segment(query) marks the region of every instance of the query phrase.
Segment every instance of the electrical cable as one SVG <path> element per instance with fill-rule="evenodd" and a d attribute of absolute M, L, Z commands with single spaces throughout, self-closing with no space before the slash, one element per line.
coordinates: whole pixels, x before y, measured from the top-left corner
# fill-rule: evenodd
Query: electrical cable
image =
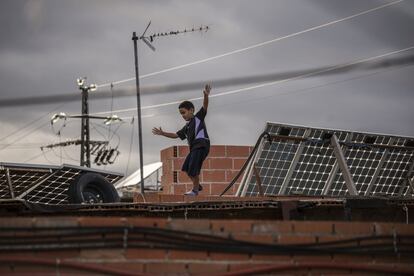
<path fill-rule="evenodd" d="M 35 159 L 44 154 L 43 152 L 45 151 L 41 150 L 43 151 L 39 154 L 24 161 L 22 162 L 24 163 L 28 163 L 30 161 Z M 53 149 L 48 149 L 44 152 L 46 153 L 52 150 Z"/>
<path fill-rule="evenodd" d="M 14 145 L 17 142 L 25 138 L 27 138 L 27 136 L 36 131 L 40 129 L 48 124 L 49 124 L 49 122 L 45 122 L 27 133 L 24 134 L 26 135 L 21 136 L 18 138 L 17 138 L 8 144 L 7 145 L 7 146 L 0 148 L 0 152 L 4 150 L 10 146 L 10 145 Z"/>
<path fill-rule="evenodd" d="M 229 276 L 260 275 L 279 274 L 288 271 L 305 270 L 309 273 L 313 273 L 309 270 L 315 269 L 330 270 L 338 271 L 336 270 L 342 270 L 355 272 L 377 273 L 391 275 L 413 275 L 413 270 L 409 268 L 405 268 L 397 267 L 393 264 L 392 265 L 366 264 L 341 263 L 323 262 L 296 262 L 292 264 L 264 265 L 255 266 L 254 268 L 241 269 L 226 273 L 216 274 L 216 276 Z"/>
<path fill-rule="evenodd" d="M 42 115 L 31 121 L 25 125 L 23 127 L 19 128 L 11 133 L 0 138 L 0 141 L 4 140 L 10 137 L 26 128 L 30 127 L 31 126 L 37 122 L 42 119 L 46 116 L 47 116 L 51 113 L 63 107 L 66 104 L 61 104 L 61 105 Z"/>
<path fill-rule="evenodd" d="M 351 62 L 343 64 L 330 67 L 324 69 L 303 74 L 293 77 L 260 84 L 237 89 L 218 93 L 216 94 L 211 94 L 209 98 L 212 98 L 235 94 L 247 91 L 270 86 L 300 79 L 312 76 L 317 76 L 318 74 L 330 72 L 348 67 L 382 58 L 388 56 L 408 51 L 414 49 L 414 46 L 410 46 L 405 48 L 389 52 L 379 55 L 361 59 Z M 183 100 L 179 100 L 175 101 L 163 103 L 145 106 L 141 107 L 141 110 L 151 109 L 156 108 L 180 104 Z M 136 106 L 135 108 L 131 108 L 115 110 L 112 112 L 119 113 L 136 111 Z M 203 99 L 203 97 L 197 97 L 186 100 L 193 101 L 198 101 Z M 109 112 L 99 112 L 98 114 L 106 114 Z"/>
<path fill-rule="evenodd" d="M 32 229 L 11 227 L 3 227 L 0 231 L 0 251 L 19 251 L 77 249 L 119 248 L 124 246 L 124 236 L 126 228 L 128 233 L 128 248 L 175 249 L 181 250 L 254 254 L 312 254 L 341 254 L 389 256 L 414 255 L 414 235 L 397 235 L 367 236 L 350 239 L 338 240 L 333 243 L 316 243 L 289 245 L 273 244 L 267 244 L 236 240 L 219 236 L 167 229 L 147 227 L 131 227 L 66 227 L 52 228 L 48 227 Z M 9 232 L 18 233 L 22 231 L 35 231 L 33 236 L 26 235 L 22 236 L 18 235 L 11 241 L 9 237 Z"/>
<path fill-rule="evenodd" d="M 45 266 L 55 267 L 59 272 L 58 267 L 64 267 L 72 269 L 78 269 L 84 271 L 88 271 L 97 273 L 102 274 L 116 275 L 123 276 L 134 276 L 146 275 L 138 273 L 126 271 L 101 265 L 101 264 L 97 265 L 89 264 L 81 262 L 62 260 L 59 259 L 59 261 L 55 259 L 35 258 L 24 256 L 26 257 L 20 257 L 0 256 L 0 263 L 7 263 L 5 264 L 16 263 L 27 264 Z"/>
<path fill-rule="evenodd" d="M 326 27 L 363 15 L 397 4 L 405 0 L 399 0 L 372 8 L 367 10 L 359 13 L 336 20 L 332 21 L 319 25 L 300 31 L 287 35 L 279 37 L 243 48 L 235 50 L 225 53 L 204 59 L 173 67 L 140 76 L 140 79 L 180 69 L 221 58 L 253 49 L 259 47 L 267 45 L 276 42 L 289 38 L 320 29 Z M 127 82 L 135 80 L 135 77 L 130 78 L 118 81 L 97 85 L 99 89 L 99 87 L 104 87 L 108 86 Z"/>

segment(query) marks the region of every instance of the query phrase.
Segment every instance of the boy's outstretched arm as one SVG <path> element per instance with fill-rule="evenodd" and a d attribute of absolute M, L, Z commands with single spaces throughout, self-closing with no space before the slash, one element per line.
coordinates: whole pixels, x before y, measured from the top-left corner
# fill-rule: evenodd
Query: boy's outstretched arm
<path fill-rule="evenodd" d="M 172 139 L 178 138 L 178 135 L 175 133 L 164 132 L 161 127 L 157 128 L 155 126 L 152 130 L 152 133 L 155 135 L 159 135 L 164 136 L 170 138 L 174 138 Z"/>
<path fill-rule="evenodd" d="M 209 101 L 209 97 L 208 99 L 211 90 L 211 86 L 208 84 L 206 84 L 204 89 L 203 92 L 204 96 L 203 105 L 204 110 L 207 112 Z"/>

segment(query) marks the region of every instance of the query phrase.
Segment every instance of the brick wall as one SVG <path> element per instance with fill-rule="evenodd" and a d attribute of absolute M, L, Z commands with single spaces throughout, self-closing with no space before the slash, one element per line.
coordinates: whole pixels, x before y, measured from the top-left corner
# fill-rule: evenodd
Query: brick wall
<path fill-rule="evenodd" d="M 241 168 L 252 150 L 252 147 L 246 146 L 237 146 L 211 145 L 210 152 L 208 157 L 204 162 L 200 176 L 200 180 L 203 187 L 202 195 L 219 195 L 231 181 Z M 192 182 L 185 173 L 180 170 L 189 150 L 187 146 L 174 146 L 161 150 L 161 161 L 163 164 L 163 174 L 161 178 L 161 183 L 164 194 L 182 194 L 192 188 Z M 236 193 L 241 176 L 238 181 L 226 194 L 233 195 Z"/>
<path fill-rule="evenodd" d="M 216 275 L 220 273 L 239 273 L 247 269 L 255 269 L 271 265 L 311 267 L 323 263 L 330 269 L 312 268 L 291 271 L 283 275 L 319 275 L 393 275 L 404 270 L 407 275 L 414 274 L 414 264 L 412 255 L 398 254 L 388 256 L 364 254 L 308 254 L 304 255 L 286 254 L 258 254 L 224 253 L 201 250 L 187 250 L 135 248 L 129 247 L 129 243 L 134 241 L 129 238 L 123 247 L 94 249 L 85 248 L 68 250 L 63 249 L 42 251 L 43 250 L 21 251 L 0 251 L 0 274 L 23 273 L 35 273 L 39 275 L 67 273 L 87 275 L 96 274 L 96 270 L 89 271 L 72 266 L 63 266 L 69 264 L 114 270 L 112 274 L 119 275 L 183 275 Z M 7 228 L 20 227 L 26 228 L 25 237 L 38 235 L 35 230 L 44 227 L 55 229 L 66 227 L 75 227 L 79 228 L 92 227 L 104 229 L 108 227 L 124 226 L 135 227 L 152 227 L 156 229 L 167 229 L 219 236 L 225 238 L 270 244 L 290 245 L 295 244 L 318 243 L 368 236 L 395 235 L 414 235 L 414 224 L 376 223 L 366 222 L 298 221 L 235 220 L 197 219 L 187 220 L 181 219 L 106 217 L 48 217 L 46 218 L 1 218 L 0 223 L 3 237 L 12 234 Z M 379 269 L 375 274 L 360 274 L 365 271 L 350 269 L 335 269 L 344 265 Z M 114 234 L 100 235 L 103 242 L 115 238 Z M 395 273 L 378 273 L 382 269 L 395 270 Z M 361 245 L 358 240 L 350 241 L 356 245 Z"/>

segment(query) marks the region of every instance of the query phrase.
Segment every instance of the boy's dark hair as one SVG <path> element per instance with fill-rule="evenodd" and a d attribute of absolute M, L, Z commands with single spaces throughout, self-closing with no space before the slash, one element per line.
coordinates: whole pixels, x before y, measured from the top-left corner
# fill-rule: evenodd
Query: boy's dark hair
<path fill-rule="evenodd" d="M 190 108 L 194 109 L 194 106 L 192 102 L 188 101 L 184 101 L 179 105 L 178 109 L 179 107 L 179 109 L 184 108 L 188 110 L 192 109 Z"/>

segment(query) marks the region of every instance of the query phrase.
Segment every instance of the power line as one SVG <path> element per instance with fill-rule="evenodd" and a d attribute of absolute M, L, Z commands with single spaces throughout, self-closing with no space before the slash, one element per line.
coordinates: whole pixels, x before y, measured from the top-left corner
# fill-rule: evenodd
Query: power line
<path fill-rule="evenodd" d="M 340 84 L 365 78 L 370 77 L 374 75 L 381 74 L 393 70 L 397 70 L 405 68 L 401 67 L 399 68 L 388 68 L 378 71 L 371 73 L 365 74 L 361 76 L 356 76 L 351 78 L 330 82 L 319 85 L 314 86 L 296 90 L 283 92 L 281 93 L 265 96 L 252 99 L 243 100 L 235 101 L 237 102 L 232 101 L 231 103 L 219 103 L 214 106 L 221 107 L 231 105 L 233 106 L 238 104 L 242 104 L 255 102 L 260 101 L 274 97 L 287 96 L 294 94 L 298 94 L 306 92 L 318 88 L 326 87 Z M 164 116 L 171 115 L 177 112 L 165 112 L 154 115 L 154 117 Z"/>
<path fill-rule="evenodd" d="M 405 0 L 399 0 L 386 4 L 349 16 L 336 20 L 332 21 L 316 26 L 284 36 L 275 38 L 270 40 L 259 43 L 243 48 L 235 50 L 225 53 L 204 59 L 177 66 L 172 67 L 140 76 L 140 79 L 172 71 L 203 63 L 224 57 L 243 52 L 259 47 L 267 45 L 276 42 L 289 38 L 297 36 L 302 34 L 320 29 L 326 27 L 361 16 L 399 3 Z M 133 77 L 134 78 L 130 78 L 118 81 L 97 85 L 99 88 L 123 83 L 135 80 L 137 78 Z"/>
<path fill-rule="evenodd" d="M 30 131 L 24 135 L 19 137 L 20 138 L 17 138 L 10 143 L 5 146 L 1 148 L 0 147 L 0 152 L 12 145 L 13 145 L 17 142 L 25 138 L 32 133 L 43 127 L 48 124 L 50 123 L 48 122 L 46 122 L 42 124 L 34 129 Z"/>
<path fill-rule="evenodd" d="M 2 140 L 4 140 L 15 134 L 16 134 L 26 128 L 27 128 L 34 125 L 33 124 L 37 122 L 42 119 L 43 119 L 43 117 L 47 116 L 51 113 L 59 109 L 65 105 L 66 104 L 61 104 L 61 105 L 42 115 L 31 121 L 25 125 L 23 127 L 19 128 L 11 133 L 0 138 L 0 142 Z"/>
<path fill-rule="evenodd" d="M 257 85 L 242 88 L 228 91 L 216 94 L 210 95 L 210 98 L 224 96 L 243 92 L 255 89 L 274 85 L 284 83 L 290 81 L 297 80 L 303 78 L 312 76 L 316 76 L 319 74 L 333 71 L 351 66 L 362 63 L 371 61 L 392 55 L 408 51 L 414 49 L 414 45 L 406 48 L 389 52 L 379 55 L 367 58 L 362 59 L 352 62 L 347 63 L 340 65 L 329 67 L 326 69 L 318 70 L 313 72 L 300 75 L 290 78 L 264 83 Z M 151 105 L 142 107 L 143 110 L 156 108 L 178 104 L 182 102 L 182 100 L 177 100 L 179 101 L 175 101 L 164 103 Z M 123 109 L 112 111 L 118 113 L 136 111 L 136 108 L 129 108 L 127 109 Z M 204 97 L 198 97 L 187 100 L 192 101 L 202 100 Z M 98 114 L 105 114 L 108 112 L 101 112 Z"/>

